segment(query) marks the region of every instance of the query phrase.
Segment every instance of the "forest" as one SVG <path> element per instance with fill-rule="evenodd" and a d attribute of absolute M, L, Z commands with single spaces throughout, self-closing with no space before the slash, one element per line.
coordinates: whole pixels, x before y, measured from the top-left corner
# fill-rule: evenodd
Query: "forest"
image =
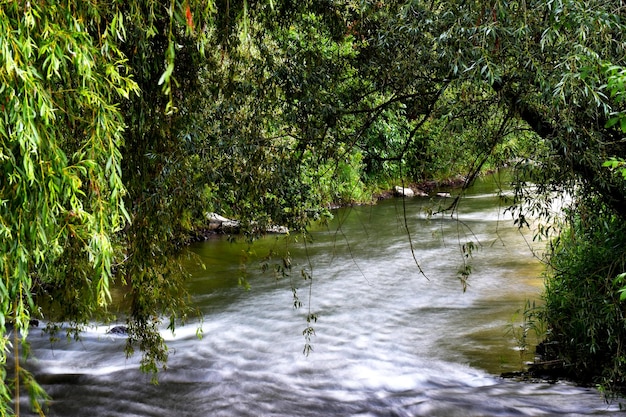
<path fill-rule="evenodd" d="M 0 415 L 20 415 L 13 399 L 26 387 L 34 397 L 43 394 L 34 377 L 19 362 L 19 349 L 26 351 L 32 320 L 45 319 L 53 333 L 56 323 L 70 323 L 69 337 L 77 337 L 90 320 L 107 320 L 113 286 L 126 287 L 127 354 L 141 354 L 141 370 L 156 375 L 167 362 L 167 346 L 158 329 L 163 323 L 173 329 L 194 314 L 185 285 L 187 272 L 171 259 L 206 222 L 207 212 L 241 221 L 243 235 L 252 240 L 270 225 L 286 226 L 304 239 L 311 224 L 329 217 L 333 206 L 372 203 L 377 194 L 394 186 L 463 177 L 463 188 L 488 171 L 508 167 L 514 194 L 507 203 L 518 227 L 527 228 L 532 217 L 551 225 L 535 232 L 547 245 L 544 305 L 527 313 L 545 324 L 550 356 L 566 364 L 567 376 L 616 394 L 626 385 L 626 161 L 626 7 L 621 0 L 319 0 L 315 1 L 267 0 L 100 0 L 61 2 L 2 0 L 0 10 Z M 573 203 L 557 216 L 551 211 L 554 201 L 567 194 Z"/>

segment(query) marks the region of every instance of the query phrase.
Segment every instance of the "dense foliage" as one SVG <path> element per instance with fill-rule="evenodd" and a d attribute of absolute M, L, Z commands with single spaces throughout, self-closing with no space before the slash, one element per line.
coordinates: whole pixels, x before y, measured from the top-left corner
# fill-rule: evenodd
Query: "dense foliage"
<path fill-rule="evenodd" d="M 624 395 L 626 377 L 623 366 L 626 361 L 626 353 L 623 348 L 626 337 L 625 315 L 626 285 L 626 230 L 623 216 L 618 215 L 594 193 L 575 196 L 574 204 L 567 209 L 563 229 L 551 242 L 548 258 L 550 267 L 546 278 L 545 306 L 532 313 L 549 326 L 542 352 L 544 359 L 562 361 L 562 374 L 584 384 L 595 384 L 611 396 Z M 618 67 L 612 67 L 607 70 L 609 77 L 608 86 L 611 95 L 621 103 L 624 86 L 623 80 L 624 70 Z M 617 184 L 626 178 L 626 171 L 623 158 L 613 156 L 602 165 L 615 173 Z M 618 126 L 625 134 L 624 113 L 617 111 L 610 114 L 606 127 Z M 582 187 L 583 193 L 590 190 Z"/>
<path fill-rule="evenodd" d="M 61 7 L 33 5 L 27 8 L 19 2 L 2 2 L 0 9 L 0 104 L 2 111 L 0 126 L 0 268 L 3 277 L 0 283 L 0 411 L 4 415 L 12 397 L 4 367 L 11 344 L 7 334 L 9 325 L 20 331 L 22 338 L 26 338 L 30 319 L 39 313 L 33 297 L 36 291 L 45 291 L 48 286 L 58 286 L 71 299 L 81 297 L 86 315 L 109 302 L 114 254 L 111 235 L 129 221 L 123 202 L 125 189 L 121 179 L 120 164 L 125 120 L 116 102 L 137 92 L 138 88 L 123 65 L 124 56 L 114 43 L 108 42 L 119 35 L 114 27 L 106 27 L 98 40 L 89 34 L 91 20 L 82 21 L 75 11 Z M 16 378 L 30 379 L 27 373 L 16 366 Z M 18 346 L 17 330 L 12 347 Z"/>
<path fill-rule="evenodd" d="M 167 361 L 167 348 L 158 330 L 165 319 L 171 328 L 191 313 L 186 301 L 184 272 L 173 259 L 189 232 L 204 223 L 207 211 L 240 219 L 250 237 L 272 224 L 288 225 L 294 233 L 305 232 L 310 221 L 323 215 L 328 204 L 368 200 L 370 184 L 440 178 L 464 172 L 469 185 L 483 169 L 512 163 L 516 180 L 515 219 L 523 227 L 529 213 L 550 216 L 553 196 L 568 192 L 575 198 L 570 225 L 552 255 L 555 273 L 548 285 L 546 318 L 554 342 L 573 337 L 560 320 L 603 303 L 610 312 L 620 311 L 619 283 L 608 285 L 623 268 L 610 254 L 622 235 L 626 211 L 626 182 L 607 168 L 622 169 L 626 153 L 623 128 L 625 45 L 624 8 L 620 0 L 424 1 L 241 1 L 82 1 L 47 4 L 0 0 L 0 272 L 0 390 L 2 414 L 10 413 L 21 382 L 37 386 L 19 363 L 19 346 L 26 343 L 30 319 L 43 315 L 53 332 L 60 321 L 74 335 L 90 320 L 111 318 L 111 287 L 124 286 L 121 314 L 129 324 L 128 352 L 143 351 L 142 369 L 154 372 Z M 602 329 L 585 348 L 623 360 L 615 338 L 598 345 Z M 603 251 L 586 270 L 582 248 L 589 246 Z M 550 311 L 555 294 L 573 304 L 561 310 Z M 602 299 L 578 297 L 600 288 L 606 291 Z M 579 282 L 590 285 L 580 293 L 563 294 Z M 562 356 L 578 366 L 582 362 L 563 349 Z M 6 361 L 17 359 L 9 378 Z"/>
<path fill-rule="evenodd" d="M 541 318 L 550 326 L 545 344 L 550 357 L 565 361 L 564 373 L 578 381 L 590 384 L 601 384 L 607 388 L 622 388 L 626 377 L 624 368 L 626 333 L 625 319 L 626 309 L 617 290 L 624 284 L 615 278 L 626 269 L 626 230 L 624 221 L 605 211 L 602 205 L 590 205 L 578 208 L 574 211 L 568 227 L 554 243 L 550 256 L 551 271 L 546 282 L 545 296 L 546 304 L 541 311 Z"/>

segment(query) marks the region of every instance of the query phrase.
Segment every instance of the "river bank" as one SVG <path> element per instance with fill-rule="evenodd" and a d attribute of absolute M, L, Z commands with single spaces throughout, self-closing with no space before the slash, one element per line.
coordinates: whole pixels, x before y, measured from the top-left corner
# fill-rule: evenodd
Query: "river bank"
<path fill-rule="evenodd" d="M 462 188 L 466 183 L 466 177 L 459 175 L 453 177 L 442 180 L 428 180 L 416 182 L 411 182 L 407 184 L 398 182 L 390 188 L 379 189 L 371 194 L 371 199 L 364 201 L 349 202 L 345 201 L 338 201 L 327 204 L 325 209 L 332 210 L 336 210 L 344 207 L 376 204 L 377 202 L 402 196 L 396 191 L 395 187 L 400 187 L 408 189 L 412 191 L 417 198 L 428 198 L 436 196 L 438 193 L 442 196 L 452 190 Z M 182 239 L 184 245 L 188 245 L 195 242 L 200 242 L 226 234 L 231 235 L 237 235 L 241 233 L 241 226 L 239 220 L 224 217 L 217 213 L 206 213 L 206 222 L 195 227 L 187 232 Z M 284 234 L 288 232 L 288 229 L 280 225 L 273 225 L 262 230 L 255 230 L 254 233 L 263 234 Z"/>

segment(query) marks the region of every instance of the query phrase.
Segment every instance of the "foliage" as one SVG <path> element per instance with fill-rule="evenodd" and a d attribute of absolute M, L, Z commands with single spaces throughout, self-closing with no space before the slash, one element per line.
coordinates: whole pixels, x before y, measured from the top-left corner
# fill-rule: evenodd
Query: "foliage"
<path fill-rule="evenodd" d="M 4 367 L 10 354 L 19 359 L 17 343 L 9 341 L 10 325 L 25 343 L 30 317 L 44 313 L 53 331 L 60 320 L 75 334 L 91 319 L 109 315 L 110 285 L 125 285 L 124 315 L 130 325 L 127 352 L 143 351 L 142 368 L 154 374 L 167 360 L 167 348 L 159 330 L 164 319 L 171 329 L 191 314 L 184 285 L 185 273 L 174 259 L 191 228 L 201 225 L 208 210 L 240 219 L 252 239 L 265 225 L 281 224 L 301 232 L 332 202 L 366 201 L 368 181 L 420 180 L 466 172 L 468 186 L 483 169 L 514 163 L 517 223 L 524 226 L 529 212 L 550 217 L 555 195 L 571 193 L 578 203 L 571 228 L 577 245 L 597 241 L 600 235 L 581 233 L 579 222 L 609 231 L 603 245 L 613 244 L 626 217 L 626 182 L 605 168 L 623 169 L 625 31 L 620 0 L 433 1 L 242 1 L 82 1 L 60 4 L 7 1 L 0 2 L 0 171 L 0 296 L 1 412 L 8 413 L 11 395 Z M 576 276 L 585 278 L 592 273 L 580 267 L 576 246 L 564 246 L 564 239 L 556 246 L 565 250 L 550 259 L 571 271 L 556 274 L 552 289 Z M 608 308 L 615 301 L 587 291 L 585 309 Z M 308 347 L 316 316 L 309 311 L 305 333 Z M 557 326 L 559 315 L 545 315 Z M 562 326 L 559 335 L 569 337 Z"/>
<path fill-rule="evenodd" d="M 548 325 L 548 341 L 553 342 L 552 346 L 557 358 L 563 360 L 571 376 L 580 381 L 601 384 L 608 389 L 621 389 L 626 378 L 623 365 L 626 357 L 623 347 L 626 340 L 626 329 L 623 324 L 626 310 L 617 289 L 623 283 L 615 278 L 618 272 L 626 270 L 626 232 L 623 221 L 614 216 L 607 216 L 600 205 L 577 208 L 572 222 L 555 243 L 550 254 L 551 273 L 546 277 L 545 304 L 539 315 Z"/>
<path fill-rule="evenodd" d="M 305 176 L 312 180 L 311 187 L 314 187 L 320 194 L 320 203 L 332 206 L 337 205 L 346 205 L 358 203 L 370 203 L 372 199 L 371 193 L 368 193 L 366 187 L 362 181 L 363 175 L 363 169 L 362 156 L 357 150 L 344 156 L 344 159 L 339 159 L 335 161 L 329 162 L 320 167 L 316 167 L 305 172 Z M 339 151 L 345 153 L 341 148 Z"/>
<path fill-rule="evenodd" d="M 619 172 L 622 177 L 622 178 L 626 179 L 626 162 L 625 160 L 621 158 L 611 157 L 609 160 L 604 162 L 603 167 L 607 167 L 618 172 Z"/>
<path fill-rule="evenodd" d="M 117 102 L 138 93 L 138 88 L 124 64 L 125 59 L 114 40 L 124 35 L 116 25 L 105 26 L 97 37 L 89 36 L 95 22 L 80 16 L 98 15 L 100 11 L 90 3 L 78 4 L 73 8 L 35 3 L 3 2 L 0 8 L 0 104 L 2 111 L 0 126 L 0 268 L 3 277 L 0 283 L 0 365 L 5 366 L 8 351 L 19 352 L 17 332 L 24 341 L 28 334 L 30 317 L 39 312 L 33 294 L 47 291 L 52 287 L 62 287 L 70 296 L 74 279 L 79 281 L 80 301 L 70 298 L 88 312 L 108 303 L 111 297 L 109 290 L 113 277 L 114 250 L 111 235 L 129 221 L 123 200 L 125 189 L 120 173 L 121 147 L 123 143 L 124 117 Z M 69 269 L 76 267 L 88 272 L 74 277 L 56 269 L 57 263 L 66 248 L 71 248 L 78 256 L 63 260 Z M 3 369 L 0 390 L 0 411 L 6 413 L 11 396 Z M 15 390 L 19 390 L 19 371 L 15 377 Z M 13 345 L 9 340 L 10 331 L 16 334 Z"/>
<path fill-rule="evenodd" d="M 605 70 L 607 75 L 608 75 L 607 88 L 611 96 L 617 103 L 622 104 L 626 99 L 626 68 L 615 65 L 607 65 Z M 619 124 L 620 129 L 626 134 L 626 112 L 617 110 L 611 113 L 611 118 L 607 121 L 606 126 L 608 128 Z"/>
<path fill-rule="evenodd" d="M 544 312 L 543 306 L 536 305 L 535 301 L 531 302 L 527 300 L 523 309 L 520 309 L 507 325 L 506 334 L 512 337 L 515 341 L 519 350 L 520 360 L 520 364 L 525 364 L 528 360 L 532 360 L 536 355 L 532 349 L 537 343 L 545 338 L 546 334 L 546 330 L 544 326 L 545 321 L 542 316 Z"/>

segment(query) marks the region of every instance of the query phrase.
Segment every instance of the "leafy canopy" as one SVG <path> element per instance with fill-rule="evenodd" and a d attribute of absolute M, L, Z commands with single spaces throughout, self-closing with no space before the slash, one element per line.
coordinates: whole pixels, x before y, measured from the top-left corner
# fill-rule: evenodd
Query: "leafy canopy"
<path fill-rule="evenodd" d="M 513 163 L 516 176 L 516 221 L 523 226 L 528 210 L 548 215 L 554 192 L 575 192 L 580 202 L 600 203 L 608 215 L 626 219 L 626 184 L 603 166 L 604 161 L 621 170 L 625 151 L 623 137 L 624 36 L 623 7 L 619 0 L 429 1 L 242 1 L 82 1 L 47 4 L 3 0 L 0 4 L 0 170 L 0 350 L 2 411 L 7 410 L 12 396 L 5 371 L 6 360 L 26 340 L 30 318 L 43 313 L 50 322 L 63 321 L 76 331 L 97 315 L 107 313 L 113 284 L 124 285 L 127 292 L 122 308 L 129 327 L 127 354 L 138 347 L 143 353 L 142 368 L 153 373 L 167 361 L 167 349 L 158 328 L 165 317 L 172 328 L 189 314 L 183 269 L 173 259 L 188 233 L 203 222 L 207 210 L 241 219 L 250 236 L 267 225 L 284 224 L 302 232 L 331 199 L 351 200 L 351 190 L 374 178 L 392 176 L 415 180 L 467 169 L 467 185 L 486 167 Z"/>

